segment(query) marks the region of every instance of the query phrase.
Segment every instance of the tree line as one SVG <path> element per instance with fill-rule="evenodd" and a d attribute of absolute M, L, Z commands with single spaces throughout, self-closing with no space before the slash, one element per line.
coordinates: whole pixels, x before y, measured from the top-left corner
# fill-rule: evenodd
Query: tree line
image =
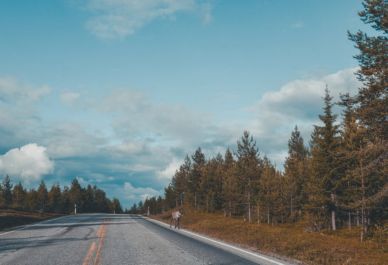
<path fill-rule="evenodd" d="M 32 188 L 28 189 L 24 188 L 21 182 L 15 185 L 12 184 L 10 177 L 7 174 L 0 185 L 0 208 L 7 209 L 11 209 L 27 211 L 33 211 L 59 213 L 74 213 L 76 207 L 79 213 L 97 212 L 116 213 L 122 213 L 123 211 L 120 202 L 117 198 L 110 199 L 106 197 L 106 193 L 95 185 L 93 186 L 89 185 L 85 188 L 83 188 L 75 177 L 71 183 L 70 187 L 64 186 L 62 189 L 59 184 L 55 184 L 48 190 L 44 181 L 42 180 L 37 189 Z"/>
<path fill-rule="evenodd" d="M 269 224 L 290 223 L 307 220 L 309 230 L 318 231 L 324 229 L 335 230 L 339 227 L 359 227 L 361 240 L 373 232 L 373 227 L 382 226 L 388 221 L 388 193 L 387 160 L 388 156 L 387 131 L 388 104 L 387 100 L 388 84 L 388 6 L 385 0 L 364 0 L 363 9 L 359 14 L 363 22 L 372 26 L 376 33 L 372 36 L 361 31 L 347 34 L 360 53 L 354 57 L 359 61 L 360 67 L 356 74 L 362 85 L 355 95 L 343 94 L 338 102 L 334 102 L 327 87 L 325 91 L 322 114 L 318 116 L 322 124 L 315 125 L 308 144 L 304 141 L 298 128 L 294 129 L 288 142 L 288 152 L 283 171 L 279 171 L 269 159 L 261 154 L 252 135 L 245 130 L 234 151 L 228 148 L 224 154 L 218 154 L 214 157 L 206 158 L 200 147 L 190 156 L 186 156 L 184 162 L 176 172 L 165 191 L 164 198 L 158 197 L 149 198 L 132 207 L 130 212 L 146 212 L 149 208 L 152 214 L 187 204 L 196 209 L 209 212 L 223 212 L 226 217 L 237 216 L 242 217 L 248 222 L 264 222 Z M 341 106 L 342 113 L 339 118 L 333 112 L 333 105 Z"/>

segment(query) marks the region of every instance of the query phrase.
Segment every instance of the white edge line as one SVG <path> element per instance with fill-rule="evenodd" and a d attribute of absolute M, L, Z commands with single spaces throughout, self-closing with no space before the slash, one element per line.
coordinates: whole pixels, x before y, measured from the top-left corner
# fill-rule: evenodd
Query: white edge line
<path fill-rule="evenodd" d="M 62 216 L 50 219 L 45 220 L 35 223 L 22 226 L 16 229 L 12 230 L 2 233 L 0 233 L 0 236 L 12 233 L 18 231 L 23 230 L 29 227 L 33 227 L 41 224 L 44 223 L 55 220 L 66 217 L 69 215 L 65 215 L 63 216 Z"/>
<path fill-rule="evenodd" d="M 191 232 L 185 229 L 182 229 L 178 231 L 180 231 L 202 239 L 215 243 L 225 247 L 233 249 L 255 257 L 261 259 L 268 261 L 274 264 L 281 265 L 287 265 L 284 263 L 282 263 L 273 259 L 254 253 L 232 245 L 207 237 Z M 169 227 L 169 225 L 158 220 L 157 220 L 142 216 L 144 218 L 149 221 L 153 222 L 157 224 Z"/>

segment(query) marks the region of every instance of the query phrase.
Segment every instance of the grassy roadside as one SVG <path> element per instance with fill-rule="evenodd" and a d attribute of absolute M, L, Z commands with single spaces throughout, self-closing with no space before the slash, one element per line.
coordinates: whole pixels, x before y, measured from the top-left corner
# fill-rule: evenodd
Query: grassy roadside
<path fill-rule="evenodd" d="M 362 264 L 379 265 L 388 264 L 388 242 L 379 243 L 372 240 L 360 243 L 357 229 L 350 230 L 344 229 L 339 231 L 335 234 L 325 233 L 316 233 L 306 232 L 303 224 L 289 225 L 281 225 L 273 226 L 265 224 L 248 224 L 239 219 L 227 218 L 220 214 L 211 214 L 186 210 L 182 220 L 182 226 L 187 229 L 254 250 L 274 256 L 278 255 L 289 258 L 299 260 L 305 264 Z M 167 213 L 151 217 L 168 223 L 170 215 Z"/>
<path fill-rule="evenodd" d="M 31 212 L 21 211 L 6 209 L 0 209 L 0 231 L 6 231 L 11 229 L 11 228 L 36 222 L 42 221 L 48 219 L 57 217 L 61 216 L 60 214 L 48 213 L 43 213 Z"/>

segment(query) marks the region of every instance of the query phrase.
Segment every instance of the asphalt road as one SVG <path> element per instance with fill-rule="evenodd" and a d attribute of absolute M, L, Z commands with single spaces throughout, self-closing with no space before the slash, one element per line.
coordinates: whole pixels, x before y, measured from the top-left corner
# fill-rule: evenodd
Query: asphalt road
<path fill-rule="evenodd" d="M 88 214 L 82 214 L 75 216 L 67 216 L 27 226 L 20 229 L 0 234 L 0 264 L 25 265 L 37 265 L 52 264 L 61 265 L 69 264 L 73 265 L 78 264 L 83 265 L 96 264 L 164 264 L 168 265 L 181 264 L 187 265 L 196 264 L 275 264 L 279 265 L 287 263 L 243 250 L 196 235 L 184 230 L 177 231 L 157 222 L 148 220 L 138 216 L 128 215 Z"/>

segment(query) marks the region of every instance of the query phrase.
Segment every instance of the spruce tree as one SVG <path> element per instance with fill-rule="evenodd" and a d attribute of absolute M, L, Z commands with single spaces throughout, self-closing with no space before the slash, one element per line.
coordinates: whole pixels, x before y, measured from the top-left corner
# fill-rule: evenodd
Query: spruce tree
<path fill-rule="evenodd" d="M 243 194 L 243 201 L 245 202 L 246 208 L 247 218 L 250 223 L 252 219 L 251 208 L 255 196 L 254 191 L 258 186 L 260 175 L 260 171 L 259 162 L 260 164 L 259 152 L 256 146 L 256 143 L 251 135 L 246 131 L 244 131 L 243 135 L 237 143 L 237 150 L 236 154 L 237 158 L 237 170 L 239 178 L 239 183 L 241 187 Z"/>
<path fill-rule="evenodd" d="M 319 196 L 314 203 L 314 207 L 322 207 L 330 212 L 331 229 L 336 231 L 337 197 L 340 186 L 341 177 L 339 169 L 339 139 L 338 135 L 339 131 L 339 126 L 335 124 L 336 116 L 332 112 L 332 98 L 329 93 L 329 91 L 326 87 L 324 101 L 323 115 L 318 115 L 324 126 L 315 126 L 314 139 L 313 137 L 314 145 L 312 151 L 312 169 L 313 179 L 311 184 L 316 186 L 314 190 L 310 190 L 310 192 L 318 192 L 323 194 L 310 194 L 311 197 Z"/>
<path fill-rule="evenodd" d="M 386 176 L 386 163 L 388 155 L 388 121 L 387 117 L 388 109 L 388 31 L 388 3 L 384 0 L 363 0 L 363 9 L 359 14 L 360 18 L 365 24 L 370 25 L 375 31 L 372 35 L 359 31 L 353 34 L 349 32 L 349 37 L 355 44 L 360 53 L 354 57 L 359 61 L 360 69 L 357 73 L 358 79 L 362 82 L 362 86 L 354 97 L 353 102 L 354 113 L 357 124 L 359 127 L 358 135 L 362 140 L 359 149 L 354 153 L 357 160 L 357 167 L 354 168 L 353 174 L 358 180 L 359 184 L 358 201 L 353 206 L 361 211 L 361 221 L 362 227 L 360 236 L 362 241 L 368 231 L 369 224 L 378 223 L 382 220 L 387 217 L 386 205 L 387 201 L 386 191 L 388 184 L 388 180 Z"/>
<path fill-rule="evenodd" d="M 20 209 L 24 209 L 25 207 L 26 194 L 26 190 L 23 187 L 22 183 L 20 181 L 18 184 L 14 186 L 12 193 L 13 208 Z"/>
<path fill-rule="evenodd" d="M 224 172 L 223 184 L 224 211 L 224 215 L 231 217 L 235 204 L 238 200 L 239 195 L 238 186 L 238 180 L 236 174 L 236 161 L 235 161 L 232 153 L 228 147 L 224 156 L 224 161 L 223 174 Z"/>
<path fill-rule="evenodd" d="M 7 175 L 6 175 L 3 180 L 2 187 L 2 195 L 4 206 L 8 208 L 11 207 L 12 201 L 12 189 L 13 185 L 12 184 L 9 176 Z"/>
<path fill-rule="evenodd" d="M 45 212 L 47 204 L 48 196 L 48 192 L 44 181 L 42 180 L 38 188 L 37 192 L 38 200 L 39 210 L 42 210 L 40 211 Z"/>
<path fill-rule="evenodd" d="M 297 212 L 300 217 L 306 198 L 305 184 L 307 179 L 307 156 L 308 152 L 304 144 L 303 138 L 301 136 L 297 126 L 295 126 L 294 130 L 288 143 L 288 156 L 286 159 L 284 167 L 285 167 L 285 175 L 287 182 L 288 186 L 289 204 L 290 214 L 291 220 L 295 220 Z"/>
<path fill-rule="evenodd" d="M 188 184 L 190 193 L 190 197 L 193 205 L 195 209 L 198 209 L 199 205 L 202 205 L 202 201 L 200 201 L 201 198 L 203 194 L 201 194 L 200 186 L 201 180 L 204 174 L 203 173 L 204 168 L 206 160 L 205 161 L 205 156 L 202 151 L 199 147 L 192 156 L 192 168 L 191 173 L 189 176 Z"/>

